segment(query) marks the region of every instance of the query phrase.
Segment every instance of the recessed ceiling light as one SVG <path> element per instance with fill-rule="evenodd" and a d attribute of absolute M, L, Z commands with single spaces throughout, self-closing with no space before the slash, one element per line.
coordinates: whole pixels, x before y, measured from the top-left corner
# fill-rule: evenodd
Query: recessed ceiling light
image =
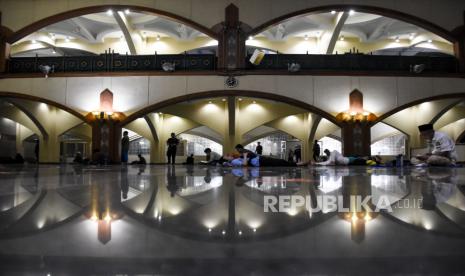
<path fill-rule="evenodd" d="M 399 43 L 400 41 L 399 37 L 396 37 L 395 40 L 396 43 Z"/>
<path fill-rule="evenodd" d="M 128 9 L 126 9 L 125 12 L 125 14 L 128 14 L 126 15 L 130 14 L 130 10 Z"/>
<path fill-rule="evenodd" d="M 31 43 L 35 44 L 36 43 L 38 42 L 34 39 L 30 41 L 32 42 Z"/>
<path fill-rule="evenodd" d="M 106 14 L 110 16 L 113 15 L 113 11 L 111 9 L 107 11 Z"/>
<path fill-rule="evenodd" d="M 221 100 L 224 102 L 227 100 L 224 98 Z"/>
<path fill-rule="evenodd" d="M 242 98 L 238 98 L 239 101 L 242 101 Z"/>
<path fill-rule="evenodd" d="M 354 10 L 350 10 L 349 13 L 349 15 L 352 15 L 356 12 Z"/>
<path fill-rule="evenodd" d="M 336 12 L 337 11 L 333 10 L 332 9 L 331 14 L 335 15 L 333 14 L 336 14 Z"/>
<path fill-rule="evenodd" d="M 430 38 L 428 41 L 428 43 L 432 43 L 433 42 Z"/>
<path fill-rule="evenodd" d="M 307 40 L 309 39 L 308 35 L 304 35 L 304 39 Z"/>
<path fill-rule="evenodd" d="M 70 38 L 67 36 L 65 39 L 66 42 L 70 42 Z"/>
<path fill-rule="evenodd" d="M 342 41 L 346 40 L 345 39 L 344 36 L 341 36 L 340 39 Z"/>
<path fill-rule="evenodd" d="M 409 39 L 412 40 L 414 39 L 414 34 L 410 34 Z"/>
<path fill-rule="evenodd" d="M 158 42 L 161 38 L 160 35 L 157 35 L 156 39 Z"/>
<path fill-rule="evenodd" d="M 248 36 L 250 37 L 247 39 L 252 40 L 255 38 L 253 36 Z"/>

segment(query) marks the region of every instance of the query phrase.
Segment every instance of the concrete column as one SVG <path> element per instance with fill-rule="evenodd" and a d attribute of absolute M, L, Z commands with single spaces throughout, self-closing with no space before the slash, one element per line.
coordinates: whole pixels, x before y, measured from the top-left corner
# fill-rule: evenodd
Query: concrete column
<path fill-rule="evenodd" d="M 39 162 L 42 163 L 59 163 L 60 161 L 60 142 L 58 138 L 55 134 L 52 135 L 48 134 L 50 135 L 46 138 L 40 136 L 39 141 Z"/>
<path fill-rule="evenodd" d="M 241 139 L 240 135 L 237 131 L 237 127 L 236 120 L 239 112 L 239 108 L 236 101 L 236 97 L 230 95 L 227 99 L 227 108 L 225 108 L 225 121 L 226 121 L 224 134 L 223 153 L 224 154 L 234 151 L 235 145 L 240 143 Z"/>

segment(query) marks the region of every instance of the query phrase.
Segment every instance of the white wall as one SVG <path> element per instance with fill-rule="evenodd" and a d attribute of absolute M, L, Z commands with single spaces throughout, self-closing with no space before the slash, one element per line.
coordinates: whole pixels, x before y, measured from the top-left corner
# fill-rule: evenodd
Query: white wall
<path fill-rule="evenodd" d="M 256 75 L 252 76 L 238 76 L 239 84 L 234 90 L 247 90 L 271 93 L 295 99 L 317 107 L 334 115 L 349 108 L 349 93 L 355 89 L 360 90 L 364 95 L 364 108 L 379 116 L 399 106 L 419 99 L 438 95 L 456 93 L 465 93 L 465 79 L 457 78 L 386 77 L 313 76 L 275 76 Z M 114 92 L 114 109 L 128 115 L 144 107 L 179 96 L 214 90 L 232 90 L 225 87 L 225 77 L 219 76 L 132 76 L 128 77 L 82 77 L 22 78 L 0 79 L 1 91 L 18 93 L 36 96 L 51 100 L 70 107 L 84 114 L 98 109 L 100 92 L 107 88 Z"/>

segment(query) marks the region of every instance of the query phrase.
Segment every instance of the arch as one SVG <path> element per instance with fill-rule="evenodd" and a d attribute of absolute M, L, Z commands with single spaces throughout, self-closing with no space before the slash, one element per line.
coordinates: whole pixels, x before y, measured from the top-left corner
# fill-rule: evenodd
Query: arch
<path fill-rule="evenodd" d="M 393 128 L 395 129 L 407 137 L 408 140 L 410 137 L 410 135 L 402 130 L 391 124 L 384 122 L 380 122 L 382 121 L 378 122 L 370 126 L 372 127 L 378 123 L 382 123 L 388 125 L 388 126 Z M 382 137 L 381 139 L 383 139 Z M 372 143 L 374 143 L 373 141 Z"/>
<path fill-rule="evenodd" d="M 12 92 L 8 92 L 0 91 L 0 98 L 14 98 L 32 101 L 44 103 L 55 107 L 63 110 L 75 116 L 80 119 L 85 123 L 89 123 L 89 122 L 85 117 L 85 116 L 78 112 L 64 105 L 54 101 L 43 98 L 25 94 Z"/>
<path fill-rule="evenodd" d="M 218 36 L 214 31 L 202 25 L 184 17 L 165 11 L 147 7 L 132 5 L 99 5 L 95 6 L 90 6 L 67 11 L 51 16 L 42 19 L 24 27 L 17 31 L 11 34 L 7 38 L 7 42 L 11 44 L 42 28 L 55 23 L 72 18 L 88 14 L 103 12 L 105 12 L 109 9 L 114 9 L 123 10 L 128 9 L 132 11 L 149 14 L 152 14 L 170 19 L 191 27 L 217 40 Z"/>
<path fill-rule="evenodd" d="M 270 27 L 294 17 L 302 16 L 312 14 L 327 12 L 334 10 L 338 11 L 350 9 L 354 9 L 358 12 L 370 13 L 384 16 L 400 20 L 423 28 L 424 29 L 432 32 L 451 42 L 455 42 L 458 41 L 458 37 L 451 32 L 437 25 L 417 16 L 394 10 L 375 6 L 351 4 L 339 4 L 335 5 L 329 5 L 313 7 L 289 13 L 278 17 L 264 23 L 254 28 L 249 32 L 248 32 L 246 36 L 255 35 L 265 30 Z"/>
<path fill-rule="evenodd" d="M 403 110 L 422 103 L 432 101 L 445 99 L 458 98 L 465 98 L 465 92 L 461 92 L 463 93 L 455 93 L 440 95 L 424 98 L 420 99 L 404 104 L 393 109 L 387 112 L 380 116 L 374 121 L 371 123 L 371 127 L 372 126 L 380 122 L 381 122 L 392 115 Z"/>
<path fill-rule="evenodd" d="M 203 138 L 208 139 L 217 143 L 221 145 L 225 142 L 220 139 L 219 139 L 216 137 L 211 136 L 204 133 L 199 133 L 201 132 L 192 131 L 199 127 L 208 127 L 204 125 L 201 125 L 199 126 L 183 132 L 179 134 L 185 134 L 198 136 Z M 209 128 L 213 131 L 215 131 L 211 129 L 212 128 Z"/>
<path fill-rule="evenodd" d="M 304 102 L 291 98 L 267 92 L 263 92 L 246 90 L 212 90 L 210 91 L 197 92 L 176 97 L 153 104 L 138 111 L 130 115 L 120 122 L 120 125 L 123 126 L 138 118 L 162 108 L 175 104 L 191 100 L 196 100 L 208 98 L 213 98 L 231 96 L 254 98 L 259 98 L 281 102 L 301 108 L 318 115 L 341 127 L 341 123 L 337 121 L 335 117 L 328 113 L 314 106 Z"/>
<path fill-rule="evenodd" d="M 8 101 L 7 99 L 7 102 L 11 104 L 18 109 L 28 117 L 38 129 L 40 132 L 40 133 L 44 139 L 48 139 L 48 134 L 45 128 L 33 114 L 26 108 L 19 104 L 14 101 Z"/>
<path fill-rule="evenodd" d="M 434 117 L 432 119 L 430 122 L 430 124 L 434 124 L 433 125 L 446 113 L 453 108 L 463 100 L 461 99 L 457 101 L 455 101 L 443 109 Z"/>
<path fill-rule="evenodd" d="M 293 137 L 293 135 L 283 130 L 279 129 L 275 129 L 274 131 L 267 132 L 254 137 L 244 141 L 242 143 L 244 146 L 249 144 L 257 140 L 264 138 L 268 136 L 270 136 L 274 134 L 281 133 L 279 132 L 284 133 Z M 297 139 L 301 142 L 302 142 L 300 139 L 296 138 Z"/>

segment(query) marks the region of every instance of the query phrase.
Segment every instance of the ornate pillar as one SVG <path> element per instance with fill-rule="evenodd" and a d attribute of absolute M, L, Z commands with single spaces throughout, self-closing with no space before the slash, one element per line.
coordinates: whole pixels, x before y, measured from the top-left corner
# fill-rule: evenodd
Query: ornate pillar
<path fill-rule="evenodd" d="M 370 130 L 372 121 L 376 120 L 376 116 L 368 111 L 363 109 L 363 95 L 359 90 L 355 90 L 349 95 L 350 108 L 348 111 L 339 113 L 336 118 L 341 122 L 342 127 L 341 131 L 343 144 L 343 154 L 346 156 L 369 156 L 371 153 L 371 134 Z"/>
<path fill-rule="evenodd" d="M 99 150 L 103 155 L 108 163 L 120 163 L 120 143 L 122 135 L 121 132 L 122 129 L 119 123 L 125 118 L 124 114 L 119 112 L 113 112 L 113 93 L 106 88 L 100 95 L 100 110 L 89 113 L 86 117 L 90 123 L 92 128 L 92 151 Z"/>
<path fill-rule="evenodd" d="M 244 68 L 245 64 L 245 45 L 246 35 L 241 26 L 241 22 L 239 20 L 239 10 L 235 5 L 231 4 L 225 8 L 225 21 L 219 37 L 218 52 L 218 69 L 232 70 Z"/>

